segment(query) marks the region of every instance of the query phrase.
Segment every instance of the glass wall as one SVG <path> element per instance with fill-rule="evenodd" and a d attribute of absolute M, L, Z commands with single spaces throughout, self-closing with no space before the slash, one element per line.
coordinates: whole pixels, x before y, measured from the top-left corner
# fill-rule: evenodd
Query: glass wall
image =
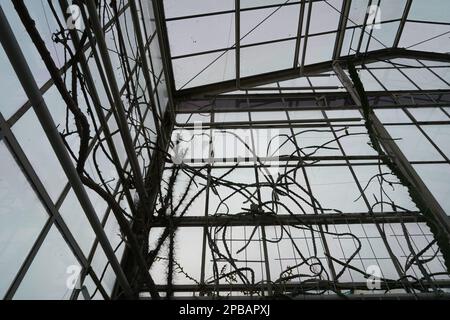
<path fill-rule="evenodd" d="M 30 36 L 26 12 L 11 1 L 0 0 L 1 6 L 75 167 L 86 185 L 85 190 L 117 259 L 143 299 L 148 296 L 146 284 L 137 282 L 137 268 L 128 258 L 130 243 L 123 224 L 134 228 L 138 217 L 147 207 L 149 239 L 139 239 L 158 292 L 163 296 L 297 296 L 326 295 L 338 297 L 363 294 L 442 294 L 450 291 L 450 253 L 437 232 L 429 213 L 417 200 L 416 191 L 395 168 L 396 156 L 374 147 L 375 138 L 361 109 L 333 69 L 332 62 L 357 55 L 357 69 L 376 119 L 390 135 L 389 142 L 396 146 L 445 214 L 449 215 L 450 148 L 447 139 L 450 132 L 450 63 L 426 60 L 432 50 L 441 61 L 446 49 L 435 42 L 448 32 L 448 19 L 435 12 L 428 12 L 424 1 L 379 1 L 374 21 L 369 21 L 371 1 L 190 1 L 172 0 L 98 1 L 98 7 L 78 1 L 25 1 L 26 8 L 49 54 L 35 47 L 36 34 Z M 110 261 L 88 219 L 79 195 L 75 192 L 38 119 L 37 106 L 30 102 L 3 48 L 0 52 L 0 223 L 0 296 L 5 299 L 115 299 L 123 293 Z M 418 59 L 386 58 L 386 53 L 399 48 L 422 50 Z M 169 153 L 158 143 L 161 132 L 170 132 Z M 58 72 L 52 76 L 47 62 L 50 58 Z M 240 86 L 240 80 L 252 78 L 249 86 Z M 444 0 L 431 1 L 445 10 Z M 174 126 L 167 119 L 175 109 Z M 146 202 L 149 189 L 155 203 Z M 364 56 L 383 49 L 382 55 Z M 420 27 L 425 36 L 414 36 Z M 60 78 L 64 86 L 55 85 Z"/>
<path fill-rule="evenodd" d="M 0 47 L 0 93 L 2 97 L 0 104 L 0 155 L 2 163 L 0 177 L 0 270 L 2 274 L 0 282 L 0 295 L 7 299 L 110 299 L 114 287 L 116 276 L 56 156 L 20 83 L 4 51 Z M 142 146 L 156 142 L 157 131 L 168 104 L 168 93 L 154 20 L 153 7 L 151 1 L 135 1 L 139 25 L 134 23 L 129 1 L 108 2 L 102 1 L 97 9 L 115 79 L 108 78 L 100 49 L 84 18 L 89 16 L 87 7 L 76 3 L 67 8 L 62 8 L 66 1 L 56 2 L 25 1 L 25 5 L 63 80 L 66 88 L 86 117 L 90 128 L 89 149 L 83 172 L 127 212 L 137 204 L 138 197 L 126 174 L 130 171 L 130 156 L 125 147 L 127 142 L 122 133 L 124 129 L 129 130 L 141 171 L 139 175 L 146 176 L 152 159 L 152 150 Z M 68 109 L 64 100 L 11 1 L 1 0 L 0 4 L 31 70 L 53 119 L 70 152 L 74 164 L 78 164 L 80 140 L 76 119 Z M 122 257 L 125 247 L 120 228 L 108 202 L 99 194 L 86 187 L 90 200 L 119 261 Z M 123 128 L 119 121 L 117 101 L 113 99 L 113 81 L 116 82 L 126 118 L 127 128 Z M 140 28 L 149 70 L 144 70 L 140 58 L 136 28 Z M 74 53 L 83 57 L 75 64 Z M 148 72 L 151 76 L 146 80 L 143 72 Z"/>
<path fill-rule="evenodd" d="M 413 201 L 408 190 L 370 145 L 369 137 L 358 109 L 310 111 L 297 107 L 290 101 L 289 111 L 262 111 L 255 107 L 249 112 L 182 114 L 178 117 L 179 127 L 173 132 L 173 141 L 184 154 L 182 167 L 168 162 L 162 186 L 166 187 L 175 179 L 173 194 L 165 193 L 166 197 L 178 205 L 175 210 L 179 225 L 175 234 L 174 275 L 172 286 L 176 296 L 238 296 L 335 294 L 340 295 L 448 291 L 449 279 L 444 258 L 424 217 Z M 409 153 L 403 148 L 428 148 L 416 135 L 391 130 L 415 125 L 406 117 L 386 126 L 404 151 L 448 214 L 448 191 L 444 185 L 445 176 L 450 170 L 435 148 L 435 157 L 428 152 Z M 170 244 L 167 238 L 151 271 L 162 290 L 167 287 L 166 271 L 168 267 Z M 380 290 L 370 290 L 367 286 L 368 275 L 375 266 L 380 273 Z M 392 122 L 399 110 L 388 108 L 376 109 Z M 412 158 L 413 154 L 429 154 L 427 161 Z M 267 141 L 277 146 L 276 153 L 268 153 Z M 161 228 L 152 239 L 156 244 L 163 233 Z M 429 283 L 422 289 L 415 286 L 415 281 Z M 203 120 L 201 129 L 189 125 Z M 263 139 L 267 143 L 259 148 L 256 139 Z M 436 107 L 428 107 L 426 112 L 433 113 Z M 262 131 L 271 131 L 266 140 Z M 416 112 L 422 112 L 420 108 L 411 108 Z M 425 288 L 431 282 L 434 289 Z M 421 259 L 419 264 L 410 259 Z M 270 129 L 257 127 L 270 125 Z M 175 158 L 178 150 L 172 151 Z"/>
<path fill-rule="evenodd" d="M 448 251 L 440 244 L 436 230 L 428 218 L 428 210 L 419 209 L 413 189 L 390 163 L 391 158 L 376 151 L 360 106 L 355 104 L 333 72 L 329 72 L 223 94 L 209 100 L 207 95 L 179 102 L 175 128 L 172 135 L 172 160 L 166 164 L 162 185 L 165 191 L 173 184 L 173 194 L 166 192 L 163 199 L 177 204 L 174 215 L 178 224 L 174 237 L 175 247 L 173 257 L 174 278 L 171 283 L 164 271 L 170 266 L 170 242 L 168 237 L 151 270 L 162 293 L 185 297 L 200 296 L 221 297 L 278 295 L 301 298 L 319 294 L 344 297 L 364 294 L 392 296 L 423 293 L 438 294 L 449 292 Z M 449 215 L 447 182 L 450 171 L 445 127 L 450 124 L 448 85 L 445 75 L 450 64 L 412 59 L 393 59 L 357 67 L 367 92 L 369 103 L 376 117 L 442 208 Z M 152 240 L 158 243 L 164 233 L 164 228 L 159 228 Z M 376 288 L 368 284 L 374 271 L 378 274 Z M 156 223 L 156 227 L 164 227 L 164 222 Z"/>

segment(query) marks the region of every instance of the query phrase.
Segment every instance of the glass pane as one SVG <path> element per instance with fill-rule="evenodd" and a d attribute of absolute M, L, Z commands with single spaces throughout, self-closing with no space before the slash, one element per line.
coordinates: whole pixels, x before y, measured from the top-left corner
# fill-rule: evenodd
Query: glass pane
<path fill-rule="evenodd" d="M 230 122 L 249 121 L 249 118 L 248 113 L 244 112 L 226 112 L 222 113 L 216 113 L 214 114 L 214 118 L 215 122 Z"/>
<path fill-rule="evenodd" d="M 327 128 L 317 127 L 311 128 L 301 128 L 303 129 L 296 128 L 292 130 L 294 130 L 295 138 L 303 156 L 321 156 L 342 155 L 339 149 L 339 145 L 334 141 L 335 138 L 331 130 Z"/>
<path fill-rule="evenodd" d="M 94 240 L 95 239 L 95 235 L 87 218 L 77 198 L 72 190 L 68 194 L 62 205 L 60 209 L 60 213 L 62 217 L 66 223 L 69 229 L 78 243 L 85 255 L 88 256 Z"/>
<path fill-rule="evenodd" d="M 387 129 L 393 139 L 397 139 L 396 142 L 402 151 L 409 161 L 443 160 L 441 156 L 438 152 L 422 133 L 414 126 L 387 126 Z"/>
<path fill-rule="evenodd" d="M 256 43 L 273 40 L 295 37 L 298 29 L 299 5 L 292 5 L 288 6 L 248 11 L 241 11 L 240 18 L 241 27 L 240 31 L 241 37 L 241 45 Z"/>
<path fill-rule="evenodd" d="M 446 0 L 413 0 L 411 6 L 408 18 L 412 20 L 419 20 L 437 22 L 450 22 L 450 17 L 448 13 L 450 12 L 450 2 Z"/>
<path fill-rule="evenodd" d="M 332 34 L 327 34 L 319 36 L 313 36 L 309 37 L 307 43 L 307 47 L 305 61 L 305 65 L 326 61 L 331 59 L 332 57 L 335 39 L 336 39 L 336 33 L 330 33 Z"/>
<path fill-rule="evenodd" d="M 234 0 L 219 0 L 197 1 L 171 0 L 164 0 L 164 6 L 166 19 L 167 18 L 191 15 L 212 12 L 217 12 L 227 10 L 234 9 Z"/>
<path fill-rule="evenodd" d="M 411 123 L 411 121 L 407 115 L 405 114 L 403 110 L 399 109 L 377 109 L 374 111 L 379 120 L 383 123 Z"/>
<path fill-rule="evenodd" d="M 438 108 L 410 108 L 409 111 L 414 117 L 417 121 L 447 121 L 449 120 L 448 116 L 444 113 Z"/>
<path fill-rule="evenodd" d="M 49 142 L 46 137 L 44 132 L 35 114 L 34 110 L 31 109 L 11 128 L 23 150 L 53 201 L 56 201 L 60 195 L 67 181 L 67 178 Z"/>
<path fill-rule="evenodd" d="M 433 71 L 434 72 L 439 76 L 445 81 L 448 83 L 446 84 L 450 83 L 450 68 L 434 68 Z"/>
<path fill-rule="evenodd" d="M 41 86 L 51 78 L 35 46 L 24 27 L 11 1 L 1 1 L 2 7 L 22 51 L 34 77 L 38 85 Z M 48 5 L 44 5 L 44 1 L 33 1 L 27 0 L 25 4 L 49 52 L 58 68 L 62 67 L 66 60 L 65 58 L 64 47 L 62 44 L 56 44 L 53 40 L 54 33 L 59 31 L 59 27 L 53 14 Z M 59 20 L 64 23 L 65 19 L 59 6 L 55 1 L 54 6 Z M 2 75 L 2 86 L 4 85 L 3 72 Z M 15 92 L 19 89 L 14 89 L 11 93 Z M 24 97 L 23 94 L 17 97 Z M 5 60 L 1 60 L 3 65 Z"/>
<path fill-rule="evenodd" d="M 351 174 L 350 170 L 346 167 L 312 167 L 306 169 L 313 194 L 323 209 L 329 209 L 324 212 L 327 213 L 335 213 L 334 210 L 338 210 L 345 213 L 358 212 L 367 212 L 368 209 L 363 200 L 354 179 Z"/>
<path fill-rule="evenodd" d="M 432 164 L 428 165 L 415 165 L 414 167 L 417 171 L 424 182 L 445 211 L 450 217 L 450 203 L 448 200 L 450 196 L 450 166 L 446 164 Z"/>
<path fill-rule="evenodd" d="M 287 121 L 286 111 L 277 111 L 275 112 L 252 112 L 251 117 L 252 121 L 267 121 L 278 120 L 278 121 L 282 120 Z"/>
<path fill-rule="evenodd" d="M 171 53 L 173 57 L 186 54 L 197 53 L 210 50 L 221 49 L 227 48 L 233 46 L 235 42 L 234 19 L 234 13 L 232 14 L 216 15 L 212 16 L 202 17 L 194 19 L 172 21 L 167 23 L 170 46 Z"/>
<path fill-rule="evenodd" d="M 185 273 L 180 273 L 174 278 L 175 283 L 182 284 L 196 284 L 193 280 L 185 276 L 187 275 L 198 281 L 200 279 L 201 261 L 201 254 L 203 231 L 201 228 L 180 228 L 176 235 L 176 240 L 178 244 L 177 253 L 177 262 L 183 269 Z"/>
<path fill-rule="evenodd" d="M 74 270 L 79 270 L 79 265 L 75 257 L 69 248 L 65 240 L 54 225 L 49 232 L 32 264 L 14 296 L 14 299 L 22 300 L 23 299 L 28 300 L 32 299 L 53 300 L 69 299 L 72 291 L 70 287 L 71 281 L 74 276 Z"/>
<path fill-rule="evenodd" d="M 396 206 L 396 211 L 405 211 L 404 209 L 413 211 L 418 210 L 411 199 L 407 188 L 400 184 L 398 179 L 394 173 L 386 166 L 354 166 L 354 170 L 368 200 L 374 212 L 392 212 L 394 208 L 389 204 L 394 204 Z M 389 183 L 393 183 L 390 186 Z"/>
<path fill-rule="evenodd" d="M 33 245 L 45 223 L 48 218 L 48 216 L 40 201 L 7 148 L 4 141 L 0 141 L 0 252 L 0 297 L 3 297 L 29 251 Z"/>
<path fill-rule="evenodd" d="M 175 76 L 176 89 L 180 89 L 212 83 L 231 79 L 235 77 L 235 54 L 234 50 L 228 50 L 230 51 L 208 54 L 180 59 L 172 60 Z"/>
<path fill-rule="evenodd" d="M 28 100 L 24 91 L 2 47 L 0 45 L 0 81 L 2 84 L 0 87 L 0 95 L 2 99 L 0 106 L 0 111 L 5 119 L 10 118 L 19 108 L 22 105 Z"/>
<path fill-rule="evenodd" d="M 346 132 L 337 132 L 337 136 L 341 138 L 339 140 L 346 155 L 348 156 L 373 155 L 377 155 L 377 152 L 370 145 L 370 139 L 365 128 L 349 127 Z"/>
<path fill-rule="evenodd" d="M 404 47 L 408 49 L 414 50 L 447 52 L 450 51 L 450 41 L 444 41 L 450 29 L 449 26 L 436 24 L 429 24 L 410 22 L 406 22 L 400 41 L 399 47 Z"/>
<path fill-rule="evenodd" d="M 380 6 L 381 20 L 384 21 L 397 19 L 401 19 L 407 0 L 396 0 L 394 1 L 382 1 L 380 2 Z M 375 0 L 373 3 L 375 3 L 376 4 Z"/>
<path fill-rule="evenodd" d="M 348 19 L 347 24 L 347 26 L 359 25 L 363 25 L 365 16 L 368 9 L 369 0 L 359 0 L 357 1 L 352 1 Z"/>
<path fill-rule="evenodd" d="M 295 40 L 281 42 L 242 48 L 241 49 L 240 63 L 241 65 L 241 77 L 243 77 L 285 69 L 290 69 L 293 65 L 295 46 Z"/>
<path fill-rule="evenodd" d="M 426 133 L 433 141 L 442 152 L 448 157 L 450 157 L 450 146 L 449 142 L 450 134 L 450 125 L 426 125 L 428 126 L 423 126 L 423 128 Z"/>
<path fill-rule="evenodd" d="M 373 29 L 371 35 L 369 50 L 375 50 L 388 48 L 392 47 L 400 22 L 392 22 L 390 23 L 384 23 L 379 25 L 378 24 L 379 28 L 375 27 Z M 370 31 L 368 35 L 368 33 L 364 34 L 366 38 L 370 36 Z M 365 46 L 364 49 L 365 51 Z"/>
<path fill-rule="evenodd" d="M 340 11 L 342 7 L 342 0 L 332 0 L 330 1 L 321 1 L 313 2 L 312 9 L 310 24 L 309 34 L 314 34 L 331 31 L 335 31 L 339 28 Z M 335 10 L 337 7 L 338 11 Z"/>
<path fill-rule="evenodd" d="M 387 90 L 413 90 L 417 89 L 405 76 L 395 69 L 376 69 L 372 71 L 373 75 L 380 81 Z"/>
<path fill-rule="evenodd" d="M 110 265 L 106 256 L 102 248 L 98 245 L 92 262 L 92 266 L 94 271 L 97 275 L 100 278 L 105 269 L 107 270 L 101 282 L 105 289 L 108 294 L 112 292 L 116 278 L 116 276 Z M 111 213 L 106 224 L 104 228 L 107 236 L 112 246 L 119 261 L 121 260 L 125 247 L 125 245 L 122 240 L 120 229 L 116 219 Z"/>
<path fill-rule="evenodd" d="M 402 72 L 412 80 L 419 88 L 423 90 L 442 89 L 447 89 L 448 85 L 427 69 L 422 68 L 420 69 L 402 69 Z"/>
<path fill-rule="evenodd" d="M 260 6 L 273 5 L 279 4 L 280 5 L 287 4 L 295 2 L 294 0 L 246 0 L 240 0 L 240 3 L 241 9 L 246 8 L 252 8 Z"/>

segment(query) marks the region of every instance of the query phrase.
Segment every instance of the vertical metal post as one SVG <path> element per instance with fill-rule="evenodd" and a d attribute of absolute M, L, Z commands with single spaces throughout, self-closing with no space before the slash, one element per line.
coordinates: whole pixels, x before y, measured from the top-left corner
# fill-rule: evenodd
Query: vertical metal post
<path fill-rule="evenodd" d="M 213 131 L 211 127 L 209 133 L 208 155 L 207 176 L 207 182 L 205 196 L 205 210 L 204 214 L 205 218 L 205 224 L 203 227 L 202 251 L 201 258 L 201 263 L 200 284 L 205 286 L 205 280 L 206 258 L 206 253 L 208 242 L 208 237 L 207 237 L 209 222 L 209 201 L 211 185 L 211 178 L 212 162 L 214 158 L 213 147 L 214 149 L 213 140 Z M 215 123 L 215 114 L 213 109 L 211 113 L 211 117 L 210 121 Z M 214 256 L 214 253 L 211 249 L 211 255 Z M 205 294 L 201 291 L 200 294 L 202 296 Z"/>
<path fill-rule="evenodd" d="M 299 54 L 301 42 L 302 33 L 304 17 L 305 6 L 306 0 L 302 0 L 300 5 L 299 16 L 297 34 L 296 44 L 294 58 L 293 64 L 293 68 L 297 68 L 299 64 Z"/>
<path fill-rule="evenodd" d="M 331 254 L 329 248 L 323 229 L 323 225 L 317 225 L 320 232 L 320 236 L 322 241 L 324 250 L 327 254 L 326 258 L 328 266 L 330 270 L 333 281 L 333 285 L 337 280 L 335 279 L 337 278 L 335 269 L 332 261 L 330 258 Z M 319 209 L 323 212 L 322 208 L 317 208 L 317 207 L 307 173 L 305 166 L 301 166 L 302 173 L 304 177 L 307 189 L 310 196 L 310 201 L 313 206 L 314 214 L 319 215 Z M 290 115 L 288 111 L 286 111 L 286 115 L 290 126 L 290 130 L 292 137 L 294 137 L 293 141 L 297 151 L 296 152 L 298 157 L 301 162 L 303 162 L 302 155 L 300 151 L 300 147 L 298 144 L 297 140 Z M 286 106 L 286 103 L 284 99 L 282 99 L 283 105 Z M 335 285 L 334 286 L 336 291 L 338 290 Z M 315 92 L 314 88 L 312 92 Z M 281 87 L 280 90 L 281 94 Z"/>
<path fill-rule="evenodd" d="M 300 74 L 302 74 L 304 69 L 306 55 L 307 45 L 309 33 L 312 10 L 312 7 L 313 3 L 314 2 L 310 1 L 308 3 L 308 9 L 306 26 L 304 38 L 303 50 L 302 55 L 300 69 Z"/>
<path fill-rule="evenodd" d="M 0 7 L 0 30 L 2 30 L 0 41 L 11 64 L 29 99 L 32 104 L 37 117 L 62 167 L 65 172 L 86 216 L 90 223 L 112 267 L 116 274 L 118 280 L 126 295 L 131 298 L 133 293 L 111 245 L 103 229 L 93 206 L 92 205 L 64 144 L 35 80 L 18 43 L 12 31 L 1 6 Z"/>
<path fill-rule="evenodd" d="M 262 238 L 261 236 L 263 246 L 263 250 L 265 267 L 267 286 L 267 292 L 269 296 L 273 296 L 272 282 L 271 277 L 270 266 L 268 250 L 267 243 L 267 239 L 266 235 L 265 226 L 260 226 L 261 228 L 261 232 Z"/>
<path fill-rule="evenodd" d="M 269 257 L 267 243 L 267 239 L 266 235 L 265 226 L 261 225 L 261 237 L 263 249 L 265 270 L 266 275 L 267 287 L 267 292 L 269 296 L 273 295 L 270 267 Z M 262 204 L 262 200 L 260 188 L 259 174 L 257 164 L 257 153 L 254 154 L 255 160 L 253 165 L 254 169 L 256 186 L 257 186 L 258 207 Z M 257 141 L 255 141 L 255 131 L 252 124 L 252 115 L 250 111 L 249 116 L 249 121 L 251 133 L 250 135 L 252 144 L 253 150 L 257 150 Z M 264 296 L 264 290 L 263 293 Z"/>

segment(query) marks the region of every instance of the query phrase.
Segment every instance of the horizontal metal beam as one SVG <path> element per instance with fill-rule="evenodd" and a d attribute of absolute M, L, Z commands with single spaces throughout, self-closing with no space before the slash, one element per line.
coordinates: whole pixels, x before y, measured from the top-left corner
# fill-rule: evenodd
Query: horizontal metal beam
<path fill-rule="evenodd" d="M 383 223 L 400 223 L 425 222 L 424 218 L 418 213 L 403 213 L 387 212 L 378 214 L 358 213 L 338 213 L 322 214 L 318 215 L 314 214 L 290 215 L 226 215 L 196 216 L 176 217 L 172 218 L 166 217 L 157 218 L 151 222 L 151 227 L 166 227 L 170 225 L 176 225 L 179 227 L 202 227 L 207 226 L 211 227 L 224 226 L 253 226 L 257 225 L 264 226 L 289 225 L 307 225 L 348 224 Z"/>
<path fill-rule="evenodd" d="M 244 121 L 222 122 L 201 122 L 202 129 L 207 127 L 218 128 L 241 127 L 245 127 L 250 126 L 254 128 L 257 127 L 261 127 L 266 128 L 272 125 L 289 124 L 300 124 L 321 123 L 325 123 L 327 124 L 345 122 L 345 123 L 352 122 L 359 122 L 363 120 L 361 117 L 355 117 L 351 118 L 321 119 L 304 119 L 282 120 L 251 121 Z M 177 126 L 183 128 L 198 128 L 198 122 L 191 123 L 176 123 Z"/>
<path fill-rule="evenodd" d="M 341 282 L 343 283 L 328 281 L 313 281 L 305 283 L 298 283 L 272 284 L 274 291 L 287 292 L 293 292 L 301 289 L 305 291 L 308 290 L 324 290 L 334 288 L 332 289 L 345 290 L 355 290 L 370 291 L 367 286 L 367 282 Z M 256 285 L 238 284 L 206 284 L 204 285 L 188 284 L 173 285 L 172 287 L 175 292 L 203 292 L 207 291 L 214 292 L 231 292 L 247 292 L 251 290 L 257 291 L 266 290 L 267 285 Z M 404 289 L 405 285 L 411 288 L 417 287 L 422 289 L 427 287 L 436 286 L 442 288 L 450 288 L 450 280 L 436 280 L 431 283 L 426 281 L 418 282 L 413 282 L 389 281 L 389 283 L 380 280 L 380 290 Z M 168 290 L 166 285 L 157 285 L 156 288 L 160 292 Z M 388 293 L 382 296 L 387 296 L 390 294 Z"/>
<path fill-rule="evenodd" d="M 261 102 L 273 102 L 273 100 L 289 99 L 293 102 L 314 97 L 314 102 L 317 102 L 317 93 L 301 92 L 276 92 L 271 93 L 253 93 L 231 94 L 227 94 L 216 96 L 207 94 L 200 98 L 204 98 L 215 99 L 215 102 L 227 100 L 240 100 L 248 102 L 250 100 Z M 369 99 L 382 98 L 387 98 L 392 99 L 392 96 L 396 95 L 400 97 L 407 97 L 410 95 L 422 96 L 424 99 L 427 94 L 449 94 L 450 91 L 445 89 L 441 89 L 437 90 L 424 90 L 398 91 L 394 90 L 384 91 L 369 91 L 368 93 Z M 347 97 L 346 92 L 321 92 L 319 96 L 328 97 Z M 196 98 L 188 101 L 197 101 Z M 315 103 L 314 108 L 319 107 Z"/>
<path fill-rule="evenodd" d="M 285 93 L 279 94 L 237 95 L 232 95 L 228 94 L 215 97 L 206 95 L 192 100 L 184 101 L 178 101 L 177 108 L 177 113 L 206 113 L 211 112 L 214 108 L 214 112 L 242 112 L 265 111 L 280 111 L 280 101 L 283 101 L 284 110 L 326 110 L 355 109 L 359 110 L 360 107 L 356 105 L 347 92 L 324 92 L 320 94 L 322 102 L 326 102 L 325 105 L 318 105 L 317 100 L 317 94 L 304 93 L 296 94 Z M 450 102 L 450 90 L 422 90 L 420 91 L 373 91 L 368 93 L 368 98 L 371 105 L 374 109 L 385 108 L 396 108 L 407 107 L 409 108 L 447 106 Z"/>
<path fill-rule="evenodd" d="M 186 103 L 190 104 L 200 102 L 207 100 L 210 104 L 213 97 L 216 103 L 218 100 L 219 102 L 227 100 L 235 100 L 239 99 L 248 102 L 248 100 L 253 100 L 250 102 L 258 101 L 262 102 L 266 100 L 285 98 L 286 99 L 291 99 L 296 102 L 306 100 L 317 101 L 318 93 L 311 92 L 293 93 L 285 92 L 279 93 L 241 93 L 243 94 L 238 93 L 234 94 L 226 94 L 218 96 L 207 94 L 197 96 L 185 101 L 179 100 L 180 103 Z M 398 96 L 398 98 L 402 98 L 414 96 L 416 98 L 420 97 L 429 100 L 428 94 L 438 94 L 442 95 L 445 94 L 450 95 L 450 89 L 443 89 L 421 90 L 416 89 L 414 90 L 391 90 L 387 91 L 383 90 L 379 91 L 367 91 L 368 100 L 384 98 L 382 99 L 393 99 L 392 96 Z M 348 91 L 342 91 L 334 92 L 330 91 L 328 92 L 320 92 L 320 96 L 326 97 L 328 99 L 335 99 L 350 98 Z M 315 106 L 316 109 L 319 106 Z"/>
<path fill-rule="evenodd" d="M 348 295 L 344 297 L 340 297 L 336 295 L 300 295 L 289 298 L 295 300 L 310 300 L 314 301 L 343 299 L 348 300 L 396 300 L 450 300 L 450 294 L 446 293 L 434 294 L 436 293 L 415 293 L 411 294 L 405 293 L 400 293 L 396 294 L 360 294 Z M 266 296 L 239 296 L 228 295 L 224 296 L 220 296 L 220 300 L 240 300 L 245 301 L 250 300 L 254 301 L 261 300 L 272 300 L 274 297 Z M 198 300 L 205 301 L 218 299 L 217 297 L 205 296 L 178 296 L 170 299 L 174 300 Z M 140 300 L 148 300 L 148 297 L 141 297 Z"/>
<path fill-rule="evenodd" d="M 339 57 L 339 60 L 342 66 L 346 66 L 346 62 L 351 60 L 356 65 L 364 64 L 397 58 L 410 58 L 437 61 L 446 62 L 450 62 L 450 54 L 410 50 L 399 48 L 391 48 L 387 49 L 382 49 L 370 52 L 366 54 L 357 56 L 353 55 Z M 304 66 L 303 73 L 298 67 L 241 78 L 240 83 L 241 87 L 252 87 L 285 80 L 326 72 L 333 70 L 333 61 L 328 61 Z M 176 100 L 188 100 L 206 94 L 212 95 L 230 91 L 237 91 L 235 79 L 227 81 L 190 88 L 177 91 L 174 96 Z"/>
<path fill-rule="evenodd" d="M 348 160 L 353 161 L 384 160 L 388 158 L 386 157 L 375 155 L 361 155 L 339 156 L 305 156 L 301 157 L 293 155 L 281 155 L 278 157 L 235 157 L 213 158 L 189 158 L 183 159 L 183 163 L 233 163 L 233 164 L 237 162 L 250 163 L 254 164 L 255 161 L 259 161 L 263 164 L 267 162 L 273 161 L 282 162 L 292 161 L 297 162 L 305 162 L 309 161 L 313 162 L 326 161 L 344 161 Z M 280 167 L 284 167 L 284 163 L 280 163 Z"/>

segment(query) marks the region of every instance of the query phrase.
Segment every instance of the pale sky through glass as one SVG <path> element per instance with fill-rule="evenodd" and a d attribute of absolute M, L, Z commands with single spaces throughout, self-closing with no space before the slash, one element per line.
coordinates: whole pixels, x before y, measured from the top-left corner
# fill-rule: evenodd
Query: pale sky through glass
<path fill-rule="evenodd" d="M 167 132 L 173 143 L 168 155 L 181 135 L 189 170 L 181 171 L 173 188 L 175 202 L 181 201 L 192 176 L 196 176 L 187 195 L 188 200 L 214 179 L 229 182 L 234 188 L 216 181 L 189 206 L 185 215 L 188 219 L 248 217 L 253 204 L 271 202 L 277 197 L 282 204 L 271 212 L 284 219 L 292 213 L 308 215 L 353 214 L 366 218 L 369 213 L 422 214 L 413 201 L 408 190 L 386 164 L 379 165 L 381 157 L 374 148 L 361 113 L 332 67 L 331 61 L 399 48 L 429 54 L 450 53 L 450 0 L 413 0 L 408 15 L 404 15 L 409 0 L 380 0 L 379 15 L 375 15 L 375 25 L 364 24 L 370 0 L 353 0 L 344 20 L 345 1 L 240 0 L 240 55 L 236 57 L 235 0 L 163 0 L 168 44 L 160 43 L 150 0 L 142 0 L 142 18 L 146 29 L 149 70 L 143 70 L 138 60 L 136 36 L 128 9 L 121 15 L 122 30 L 127 37 L 128 57 L 118 53 L 116 24 L 108 29 L 105 36 L 115 76 L 124 105 L 133 144 L 143 176 L 148 176 L 157 138 L 156 130 L 172 101 L 176 104 L 173 131 Z M 4 50 L 0 45 L 0 241 L 0 297 L 20 299 L 69 299 L 74 293 L 66 284 L 68 267 L 91 259 L 92 273 L 99 277 L 108 295 L 112 293 L 116 277 L 59 162 Z M 384 223 L 382 232 L 371 222 L 326 224 L 327 234 L 314 223 L 310 230 L 288 226 L 281 233 L 281 225 L 267 225 L 267 249 L 259 225 L 233 226 L 218 230 L 210 226 L 213 241 L 224 253 L 226 244 L 238 267 L 253 269 L 256 283 L 276 280 L 300 260 L 299 251 L 322 266 L 325 274 L 331 275 L 330 265 L 340 272 L 343 262 L 358 249 L 348 234 L 356 235 L 362 244 L 352 266 L 362 270 L 373 264 L 379 265 L 385 277 L 396 280 L 404 276 L 422 279 L 424 273 L 443 273 L 442 280 L 449 281 L 444 259 L 429 227 L 423 219 L 406 223 Z M 446 214 L 450 216 L 450 97 L 450 63 L 413 57 L 361 60 L 357 69 L 378 118 Z M 77 129 L 39 54 L 9 0 L 0 0 L 1 4 L 59 132 L 63 134 Z M 100 138 L 92 131 L 91 148 L 85 169 L 94 181 L 113 194 L 127 214 L 131 213 L 130 204 L 124 195 L 124 185 L 132 185 L 132 201 L 138 199 L 132 182 L 121 180 L 102 133 Z M 177 228 L 175 251 L 178 267 L 173 284 L 198 285 L 201 275 L 204 226 Z M 277 194 L 263 169 L 251 156 L 266 157 L 269 141 L 277 136 L 283 137 L 277 156 L 306 158 L 288 185 L 290 190 L 302 196 L 294 199 L 281 192 Z M 130 171 L 130 162 L 109 92 L 108 81 L 89 47 L 85 53 L 119 160 L 118 166 Z M 62 68 L 68 60 L 63 45 L 52 40 L 59 27 L 46 1 L 27 0 L 26 4 L 57 67 Z M 86 188 L 90 200 L 118 259 L 122 259 L 126 247 L 123 234 L 108 204 L 96 193 Z M 168 248 L 165 243 L 150 271 L 157 284 L 166 285 Z M 409 265 L 411 251 L 419 252 L 428 247 L 424 270 L 412 263 L 401 276 L 391 256 L 397 256 L 402 266 Z M 87 112 L 93 97 L 78 88 L 79 106 L 86 115 L 91 128 L 101 127 L 97 114 Z M 216 258 L 207 243 L 205 247 L 205 283 L 214 285 L 213 262 Z M 151 181 L 152 185 L 161 184 L 164 197 L 172 172 L 173 160 L 167 155 L 162 181 Z M 346 269 L 339 281 L 364 283 L 365 279 L 359 271 Z M 394 183 L 383 194 L 374 178 L 379 173 L 390 177 Z M 95 299 L 102 298 L 90 274 L 83 282 Z M 150 251 L 154 247 L 164 228 L 157 226 L 150 231 Z M 236 62 L 239 58 L 240 80 L 252 78 L 257 85 L 238 87 Z M 313 278 L 317 275 L 309 266 L 301 265 L 294 272 Z M 231 271 L 234 266 L 222 257 L 218 264 L 222 274 Z M 77 152 L 79 145 L 77 134 L 67 136 L 67 145 Z M 297 160 L 281 160 L 280 173 L 296 166 Z M 303 68 L 326 65 L 319 73 L 303 75 Z M 69 67 L 63 74 L 66 86 L 72 90 L 72 79 Z M 327 263 L 325 243 L 329 245 L 336 261 Z M 215 162 L 210 171 L 205 168 L 212 149 Z M 136 102 L 129 100 L 129 83 L 134 84 Z M 222 284 L 238 283 L 225 277 L 216 281 Z M 152 91 L 147 84 L 143 72 L 149 72 Z M 163 62 L 162 52 L 170 48 L 170 56 Z M 56 7 L 57 15 L 65 21 L 59 3 Z M 147 136 L 130 124 L 141 124 Z M 235 191 L 236 186 L 246 186 L 243 194 Z M 380 203 L 387 198 L 398 207 Z M 186 296 L 200 294 L 196 292 L 177 293 Z M 203 124 L 199 131 L 192 130 L 199 123 Z M 285 236 L 289 231 L 295 245 Z M 320 208 L 309 198 L 313 194 Z M 393 247 L 388 249 L 384 236 Z M 192 174 L 195 168 L 203 174 Z M 232 165 L 237 168 L 226 174 Z M 156 208 L 162 207 L 158 198 Z"/>

